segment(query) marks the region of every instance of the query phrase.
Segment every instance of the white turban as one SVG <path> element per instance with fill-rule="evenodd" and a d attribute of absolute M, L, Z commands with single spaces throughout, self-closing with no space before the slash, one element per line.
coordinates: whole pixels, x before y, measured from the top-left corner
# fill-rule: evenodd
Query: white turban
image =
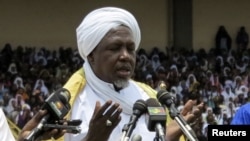
<path fill-rule="evenodd" d="M 130 28 L 132 32 L 135 45 L 136 49 L 138 49 L 141 38 L 141 35 L 139 26 L 134 16 L 129 12 L 123 9 L 114 7 L 105 7 L 103 8 L 97 9 L 91 12 L 84 18 L 82 22 L 76 30 L 77 36 L 77 41 L 79 53 L 84 60 L 86 60 L 87 56 L 91 53 L 110 29 L 116 27 L 120 25 L 122 25 L 126 26 Z"/>

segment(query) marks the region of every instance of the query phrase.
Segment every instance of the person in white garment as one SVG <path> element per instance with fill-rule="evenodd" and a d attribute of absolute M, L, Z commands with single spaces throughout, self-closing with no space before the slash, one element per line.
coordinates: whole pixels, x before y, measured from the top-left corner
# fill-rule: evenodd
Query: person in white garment
<path fill-rule="evenodd" d="M 133 111 L 133 106 L 136 101 L 141 99 L 145 101 L 150 98 L 156 97 L 156 91 L 145 84 L 135 81 L 131 79 L 133 75 L 136 63 L 136 52 L 139 46 L 141 39 L 141 34 L 139 26 L 134 16 L 126 10 L 115 7 L 102 7 L 91 12 L 86 16 L 76 30 L 78 47 L 79 53 L 84 60 L 83 67 L 73 74 L 63 87 L 71 92 L 71 99 L 70 101 L 72 108 L 69 114 L 69 119 L 81 119 L 81 133 L 77 134 L 65 134 L 64 139 L 66 141 L 117 141 L 121 140 L 122 134 L 122 129 L 129 121 Z M 151 132 L 147 129 L 147 125 L 145 121 L 145 113 L 138 120 L 131 136 L 131 138 L 135 134 L 140 135 L 143 141 L 153 141 L 156 134 L 155 132 Z M 181 130 L 175 121 L 169 121 L 166 133 L 166 140 L 171 141 L 178 140 L 182 134 Z M 189 122 L 199 114 L 201 105 L 200 104 L 194 114 L 189 112 L 194 103 L 190 100 L 186 104 L 182 113 Z"/>
<path fill-rule="evenodd" d="M 46 110 L 41 110 L 29 121 L 28 121 L 19 134 L 17 140 L 14 137 L 11 131 L 5 115 L 2 109 L 0 107 L 0 139 L 3 141 L 24 141 L 25 139 L 34 128 L 36 128 L 36 127 L 44 116 L 48 113 L 47 112 Z M 37 138 L 37 140 L 50 139 L 53 137 L 55 139 L 62 137 L 65 133 L 67 131 L 62 130 L 54 129 L 46 131 L 44 134 L 43 134 Z"/>
<path fill-rule="evenodd" d="M 2 109 L 0 107 L 0 139 L 4 141 L 15 141 L 15 139 L 10 129 L 6 118 L 4 113 Z"/>

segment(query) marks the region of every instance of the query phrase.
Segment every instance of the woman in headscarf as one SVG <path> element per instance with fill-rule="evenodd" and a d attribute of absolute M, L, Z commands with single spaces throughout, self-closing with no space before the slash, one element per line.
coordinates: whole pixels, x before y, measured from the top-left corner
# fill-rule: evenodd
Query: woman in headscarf
<path fill-rule="evenodd" d="M 236 93 L 240 88 L 240 87 L 242 84 L 242 77 L 238 75 L 239 76 L 235 76 L 232 86 L 232 90 Z"/>
<path fill-rule="evenodd" d="M 243 85 L 241 85 L 239 89 L 240 93 L 241 91 L 245 100 L 246 99 L 248 98 L 249 88 L 247 86 Z M 236 93 L 237 93 L 237 92 L 236 91 Z"/>
<path fill-rule="evenodd" d="M 48 94 L 50 94 L 48 89 L 44 82 L 45 81 L 41 79 L 37 79 L 35 85 L 33 89 L 33 94 L 40 94 L 44 100 L 50 95 Z"/>
<path fill-rule="evenodd" d="M 223 70 L 223 77 L 229 77 L 231 74 L 231 69 L 229 67 L 225 66 Z"/>
<path fill-rule="evenodd" d="M 231 85 L 226 85 L 224 88 L 224 89 L 221 94 L 224 98 L 224 104 L 227 105 L 228 105 L 228 104 L 230 101 L 230 99 L 234 99 L 236 97 L 235 92 L 234 94 L 230 86 Z"/>
<path fill-rule="evenodd" d="M 204 123 L 202 129 L 203 136 L 204 134 L 207 138 L 208 133 L 207 135 L 208 131 L 208 125 L 217 125 L 215 117 L 215 113 L 214 115 L 213 110 L 211 107 L 207 107 L 206 111 L 207 112 L 203 114 L 204 119 L 203 117 L 204 120 L 205 118 Z"/>
<path fill-rule="evenodd" d="M 24 88 L 23 81 L 22 77 L 18 76 L 14 79 L 13 86 L 15 89 L 16 90 L 19 88 Z"/>
<path fill-rule="evenodd" d="M 151 63 L 154 71 L 156 71 L 158 67 L 162 66 L 161 65 L 160 59 L 158 54 L 154 54 L 151 59 Z"/>
<path fill-rule="evenodd" d="M 17 106 L 17 102 L 15 98 L 11 98 L 8 103 L 8 104 L 5 109 L 6 113 L 7 113 L 7 117 L 12 121 L 14 122 L 16 118 L 17 114 L 18 116 L 19 111 Z"/>
<path fill-rule="evenodd" d="M 186 79 L 186 84 L 189 90 L 189 92 L 191 92 L 195 90 L 199 84 L 199 82 L 197 80 L 195 75 L 193 74 L 189 74 L 187 80 Z"/>
<path fill-rule="evenodd" d="M 173 63 L 170 67 L 169 71 L 167 73 L 166 77 L 166 81 L 168 81 L 170 85 L 170 87 L 174 86 L 178 86 L 178 84 L 180 80 L 181 75 L 178 70 L 177 66 L 174 64 Z"/>
<path fill-rule="evenodd" d="M 27 122 L 32 118 L 33 114 L 31 113 L 31 109 L 29 105 L 28 104 L 24 104 L 22 107 L 22 109 L 17 116 L 15 120 L 16 125 L 20 128 L 22 129 Z"/>
<path fill-rule="evenodd" d="M 13 76 L 17 74 L 18 73 L 16 64 L 13 62 L 9 65 L 8 70 L 8 72 Z"/>

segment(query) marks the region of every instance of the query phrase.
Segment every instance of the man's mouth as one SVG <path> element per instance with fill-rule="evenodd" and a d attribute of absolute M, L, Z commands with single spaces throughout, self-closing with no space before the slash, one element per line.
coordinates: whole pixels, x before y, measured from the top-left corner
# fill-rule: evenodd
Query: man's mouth
<path fill-rule="evenodd" d="M 132 73 L 130 68 L 128 67 L 124 67 L 122 68 L 121 68 L 116 71 L 118 76 L 123 78 L 127 78 L 131 76 L 131 72 Z"/>

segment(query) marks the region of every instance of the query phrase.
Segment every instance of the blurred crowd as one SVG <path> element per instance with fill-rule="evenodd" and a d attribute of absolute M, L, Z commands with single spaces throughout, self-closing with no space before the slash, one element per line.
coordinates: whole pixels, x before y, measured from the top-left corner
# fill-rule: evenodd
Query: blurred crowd
<path fill-rule="evenodd" d="M 82 67 L 83 62 L 78 53 L 76 49 L 60 47 L 58 50 L 54 51 L 41 47 L 42 48 L 32 47 L 27 47 L 19 46 L 14 49 L 8 42 L 2 49 L 0 55 L 0 65 L 1 63 L 0 72 L 0 104 L 6 114 L 8 118 L 18 125 L 21 129 L 25 124 L 40 108 L 43 104 L 47 97 L 56 90 L 62 87 L 68 79 L 72 73 Z"/>
<path fill-rule="evenodd" d="M 197 135 L 201 138 L 206 139 L 207 126 L 211 124 L 229 124 L 235 113 L 239 107 L 249 101 L 250 91 L 249 92 L 250 84 L 250 49 L 247 48 L 248 42 L 243 44 L 245 40 L 237 42 L 237 49 L 231 49 L 232 39 L 225 33 L 221 33 L 217 32 L 216 39 L 216 46 L 207 51 L 202 48 L 197 51 L 190 50 L 183 48 L 179 49 L 171 48 L 167 48 L 164 51 L 157 47 L 152 47 L 152 51 L 148 52 L 142 48 L 137 53 L 137 63 L 134 75 L 134 80 L 146 83 L 156 90 L 160 90 L 164 89 L 169 91 L 175 98 L 176 109 L 181 110 L 183 106 L 188 99 L 194 99 L 198 103 L 202 102 L 205 104 L 202 115 L 200 119 L 191 124 Z M 39 48 L 35 47 L 26 47 L 20 46 L 13 48 L 9 42 L 1 49 L 0 56 L 0 105 L 9 119 L 16 123 L 18 127 L 22 128 L 25 124 L 39 109 L 50 94 L 63 86 L 70 76 L 83 65 L 83 61 L 79 55 L 77 49 L 61 47 L 57 50 L 53 51 L 44 47 Z M 226 31 L 221 26 L 219 30 Z"/>

